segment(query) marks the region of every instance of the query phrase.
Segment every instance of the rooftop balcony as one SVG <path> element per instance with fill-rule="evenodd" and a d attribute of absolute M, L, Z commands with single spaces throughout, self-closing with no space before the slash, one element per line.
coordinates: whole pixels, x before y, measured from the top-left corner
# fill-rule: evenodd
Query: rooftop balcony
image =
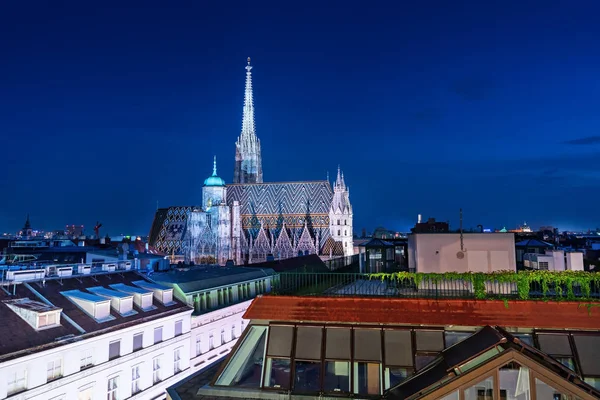
<path fill-rule="evenodd" d="M 600 274 L 578 271 L 531 271 L 515 272 L 507 271 L 491 273 L 415 273 L 405 272 L 372 274 L 356 273 L 310 273 L 290 272 L 280 273 L 273 282 L 273 294 L 303 296 L 378 296 L 404 298 L 495 299 L 541 300 L 548 299 L 578 301 L 600 301 Z"/>

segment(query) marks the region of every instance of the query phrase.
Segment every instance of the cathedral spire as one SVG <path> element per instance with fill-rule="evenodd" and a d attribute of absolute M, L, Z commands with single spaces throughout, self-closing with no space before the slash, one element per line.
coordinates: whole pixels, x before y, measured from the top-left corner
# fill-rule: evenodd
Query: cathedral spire
<path fill-rule="evenodd" d="M 253 68 L 250 64 L 250 57 L 247 58 L 246 77 L 244 101 L 242 124 L 242 130 L 236 142 L 236 161 L 234 175 L 234 183 L 263 183 L 260 141 L 256 135 L 253 98 L 252 75 L 251 71 Z"/>
<path fill-rule="evenodd" d="M 252 76 L 251 71 L 253 67 L 249 64 L 251 60 L 249 56 L 247 60 L 248 64 L 245 68 L 246 70 L 246 80 L 244 102 L 243 115 L 242 130 L 241 135 L 246 140 L 250 139 L 251 140 L 256 138 L 254 119 L 253 93 L 252 84 Z"/>
<path fill-rule="evenodd" d="M 338 165 L 337 179 L 336 180 L 334 184 L 334 189 L 340 190 L 344 190 L 345 189 L 345 185 L 343 173 L 341 170 L 340 166 Z"/>
<path fill-rule="evenodd" d="M 214 156 L 213 167 L 213 176 L 217 176 L 217 168 L 216 155 Z"/>

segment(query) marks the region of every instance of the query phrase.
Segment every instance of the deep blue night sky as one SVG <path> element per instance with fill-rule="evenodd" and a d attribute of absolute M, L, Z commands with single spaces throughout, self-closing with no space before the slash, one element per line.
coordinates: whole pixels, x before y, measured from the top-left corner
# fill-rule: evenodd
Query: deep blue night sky
<path fill-rule="evenodd" d="M 381 225 L 398 230 L 409 230 L 419 213 L 458 224 L 458 208 L 464 208 L 466 226 L 514 227 L 526 220 L 529 225 L 554 225 L 564 229 L 584 229 L 600 227 L 597 199 L 600 195 L 600 28 L 597 1 L 420 2 L 327 1 L 308 2 L 208 1 L 3 2 L 0 11 L 0 121 L 2 178 L 0 182 L 0 231 L 17 231 L 29 212 L 35 229 L 58 229 L 67 224 L 85 224 L 89 234 L 97 220 L 104 224 L 103 233 L 147 234 L 158 200 L 159 206 L 200 204 L 202 182 L 211 172 L 213 155 L 217 156 L 220 176 L 231 183 L 234 164 L 234 142 L 240 132 L 246 57 L 252 56 L 257 133 L 262 142 L 264 181 L 325 179 L 328 170 L 333 178 L 339 162 L 343 167 L 354 207 L 355 233 Z"/>

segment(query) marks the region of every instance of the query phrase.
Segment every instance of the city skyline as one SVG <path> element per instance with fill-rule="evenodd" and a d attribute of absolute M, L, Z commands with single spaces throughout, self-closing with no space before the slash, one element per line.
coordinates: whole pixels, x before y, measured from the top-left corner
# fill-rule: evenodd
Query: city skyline
<path fill-rule="evenodd" d="M 351 3 L 274 10 L 265 3 L 241 4 L 231 11 L 214 4 L 163 7 L 151 2 L 144 6 L 94 7 L 73 3 L 57 6 L 41 5 L 27 14 L 19 4 L 7 5 L 2 22 L 7 60 L 1 67 L 0 130 L 3 134 L 5 178 L 0 182 L 0 227 L 8 232 L 20 229 L 28 212 L 34 228 L 58 229 L 73 220 L 90 228 L 99 220 L 105 233 L 148 233 L 156 205 L 201 204 L 202 182 L 211 174 L 213 155 L 217 157 L 220 176 L 229 184 L 233 179 L 235 139 L 241 131 L 245 59 L 252 56 L 257 133 L 263 147 L 263 166 L 265 182 L 334 178 L 338 164 L 344 169 L 355 213 L 355 233 L 380 226 L 406 232 L 420 214 L 458 225 L 459 207 L 464 209 L 464 226 L 514 227 L 526 220 L 532 226 L 551 225 L 570 230 L 595 229 L 600 219 L 591 199 L 599 192 L 598 82 L 594 68 L 600 60 L 593 50 L 599 31 L 593 20 L 595 4 L 575 10 L 552 1 L 542 10 L 532 2 L 496 7 L 465 3 L 464 9 L 436 3 L 435 12 L 425 7 L 372 5 L 367 10 Z M 487 24 L 489 14 L 493 14 L 496 24 Z"/>

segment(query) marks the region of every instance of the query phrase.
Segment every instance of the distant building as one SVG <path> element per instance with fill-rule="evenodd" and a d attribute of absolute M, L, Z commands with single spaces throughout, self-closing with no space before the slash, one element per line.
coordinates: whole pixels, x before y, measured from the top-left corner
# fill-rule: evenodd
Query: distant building
<path fill-rule="evenodd" d="M 515 244 L 516 250 L 516 260 L 518 265 L 523 265 L 524 254 L 545 254 L 547 250 L 551 250 L 554 249 L 554 245 L 550 243 L 537 239 L 528 239 L 519 241 Z"/>
<path fill-rule="evenodd" d="M 425 222 L 417 222 L 413 228 L 411 228 L 412 233 L 445 233 L 449 232 L 449 226 L 448 222 L 440 222 L 435 220 L 435 218 L 430 218 Z"/>
<path fill-rule="evenodd" d="M 410 271 L 433 273 L 456 272 L 473 272 L 516 271 L 514 233 L 466 233 L 462 235 L 457 233 L 429 234 L 411 234 L 408 238 L 408 262 Z"/>
<path fill-rule="evenodd" d="M 583 252 L 566 252 L 562 250 L 545 250 L 545 254 L 535 253 L 525 253 L 523 256 L 523 266 L 527 268 L 537 269 L 541 270 L 560 271 L 570 270 L 571 271 L 583 271 L 584 269 Z"/>

